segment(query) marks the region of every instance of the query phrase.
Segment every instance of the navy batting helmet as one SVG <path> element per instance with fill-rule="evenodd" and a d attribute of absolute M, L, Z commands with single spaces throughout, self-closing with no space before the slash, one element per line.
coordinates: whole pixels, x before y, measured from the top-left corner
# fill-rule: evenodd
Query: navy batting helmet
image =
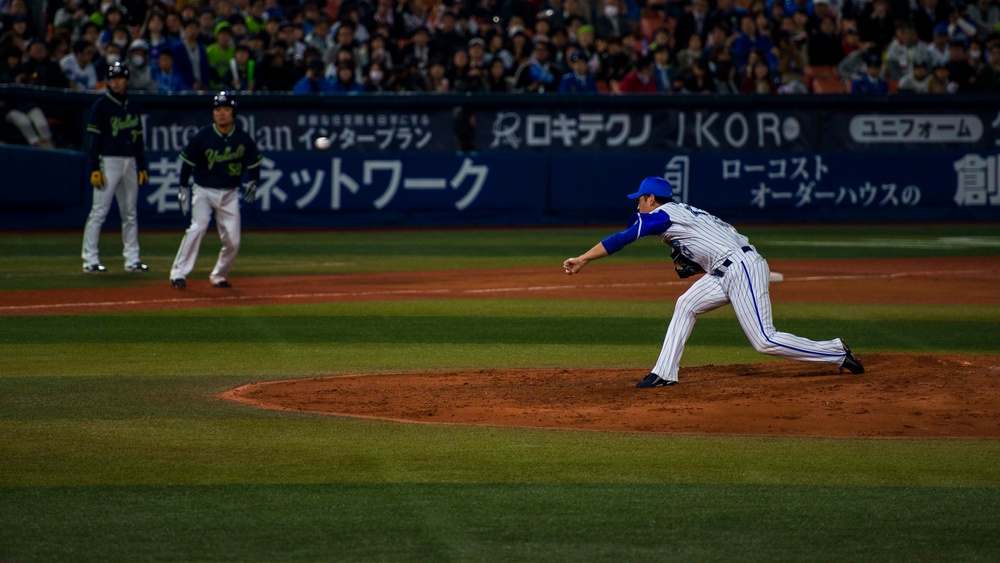
<path fill-rule="evenodd" d="M 130 74 L 129 70 L 127 66 L 121 62 L 116 62 L 108 66 L 107 79 L 116 78 L 129 78 Z"/>
<path fill-rule="evenodd" d="M 220 91 L 214 96 L 213 103 L 213 108 L 222 107 L 230 107 L 235 110 L 237 104 L 230 94 L 225 91 Z"/>

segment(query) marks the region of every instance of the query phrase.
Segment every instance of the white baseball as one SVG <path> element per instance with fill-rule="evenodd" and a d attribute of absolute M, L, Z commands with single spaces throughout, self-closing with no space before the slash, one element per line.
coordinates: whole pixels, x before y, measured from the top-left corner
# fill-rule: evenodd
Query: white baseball
<path fill-rule="evenodd" d="M 331 140 L 327 137 L 317 137 L 314 142 L 315 147 L 320 150 L 325 150 L 329 149 L 331 145 Z"/>

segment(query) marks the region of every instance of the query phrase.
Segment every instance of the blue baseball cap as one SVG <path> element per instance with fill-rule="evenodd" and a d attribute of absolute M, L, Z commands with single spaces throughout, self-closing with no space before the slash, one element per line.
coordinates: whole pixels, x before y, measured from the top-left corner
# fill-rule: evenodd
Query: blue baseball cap
<path fill-rule="evenodd" d="M 637 199 L 643 195 L 647 194 L 656 196 L 669 198 L 672 197 L 672 186 L 668 181 L 660 177 L 648 177 L 641 182 L 638 192 L 628 195 L 628 199 Z"/>

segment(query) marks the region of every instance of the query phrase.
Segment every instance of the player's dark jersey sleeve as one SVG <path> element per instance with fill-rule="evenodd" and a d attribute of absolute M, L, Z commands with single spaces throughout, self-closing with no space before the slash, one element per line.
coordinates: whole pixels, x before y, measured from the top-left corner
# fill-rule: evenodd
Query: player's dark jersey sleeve
<path fill-rule="evenodd" d="M 200 154 L 199 144 L 202 133 L 200 130 L 180 152 L 181 167 L 180 178 L 180 186 L 185 187 L 190 186 L 190 176 L 197 164 L 195 160 L 196 156 Z"/>
<path fill-rule="evenodd" d="M 247 174 L 250 180 L 259 183 L 261 174 L 261 165 L 263 161 L 263 157 L 259 151 L 254 140 L 248 136 L 248 151 L 246 157 L 246 164 Z"/>
<path fill-rule="evenodd" d="M 95 103 L 92 107 L 89 115 L 86 128 L 88 147 L 88 154 L 92 170 L 99 170 L 100 162 L 101 138 L 102 131 L 100 103 Z"/>
<path fill-rule="evenodd" d="M 618 233 L 613 234 L 602 240 L 602 244 L 609 255 L 619 251 L 627 245 L 645 236 L 662 234 L 670 227 L 670 219 L 668 214 L 664 212 L 655 212 L 650 214 L 638 213 L 634 214 L 630 220 L 626 229 Z"/>

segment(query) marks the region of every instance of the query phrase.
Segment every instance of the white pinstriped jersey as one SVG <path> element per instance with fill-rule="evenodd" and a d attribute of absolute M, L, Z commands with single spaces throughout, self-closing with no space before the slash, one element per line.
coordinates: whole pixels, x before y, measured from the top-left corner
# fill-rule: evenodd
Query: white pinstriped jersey
<path fill-rule="evenodd" d="M 689 259 L 700 265 L 705 271 L 710 272 L 721 266 L 730 255 L 749 245 L 748 239 L 736 231 L 734 227 L 708 212 L 684 203 L 669 202 L 648 213 L 635 213 L 630 220 L 627 229 L 603 239 L 602 243 L 609 254 L 613 254 L 625 246 L 645 236 L 658 235 L 662 241 L 678 248 Z"/>
<path fill-rule="evenodd" d="M 660 206 L 649 215 L 664 213 L 669 217 L 667 228 L 660 236 L 663 242 L 679 248 L 683 254 L 709 272 L 719 267 L 730 254 L 741 252 L 742 247 L 749 246 L 749 239 L 741 234 L 731 225 L 704 210 L 683 203 L 669 202 Z"/>

